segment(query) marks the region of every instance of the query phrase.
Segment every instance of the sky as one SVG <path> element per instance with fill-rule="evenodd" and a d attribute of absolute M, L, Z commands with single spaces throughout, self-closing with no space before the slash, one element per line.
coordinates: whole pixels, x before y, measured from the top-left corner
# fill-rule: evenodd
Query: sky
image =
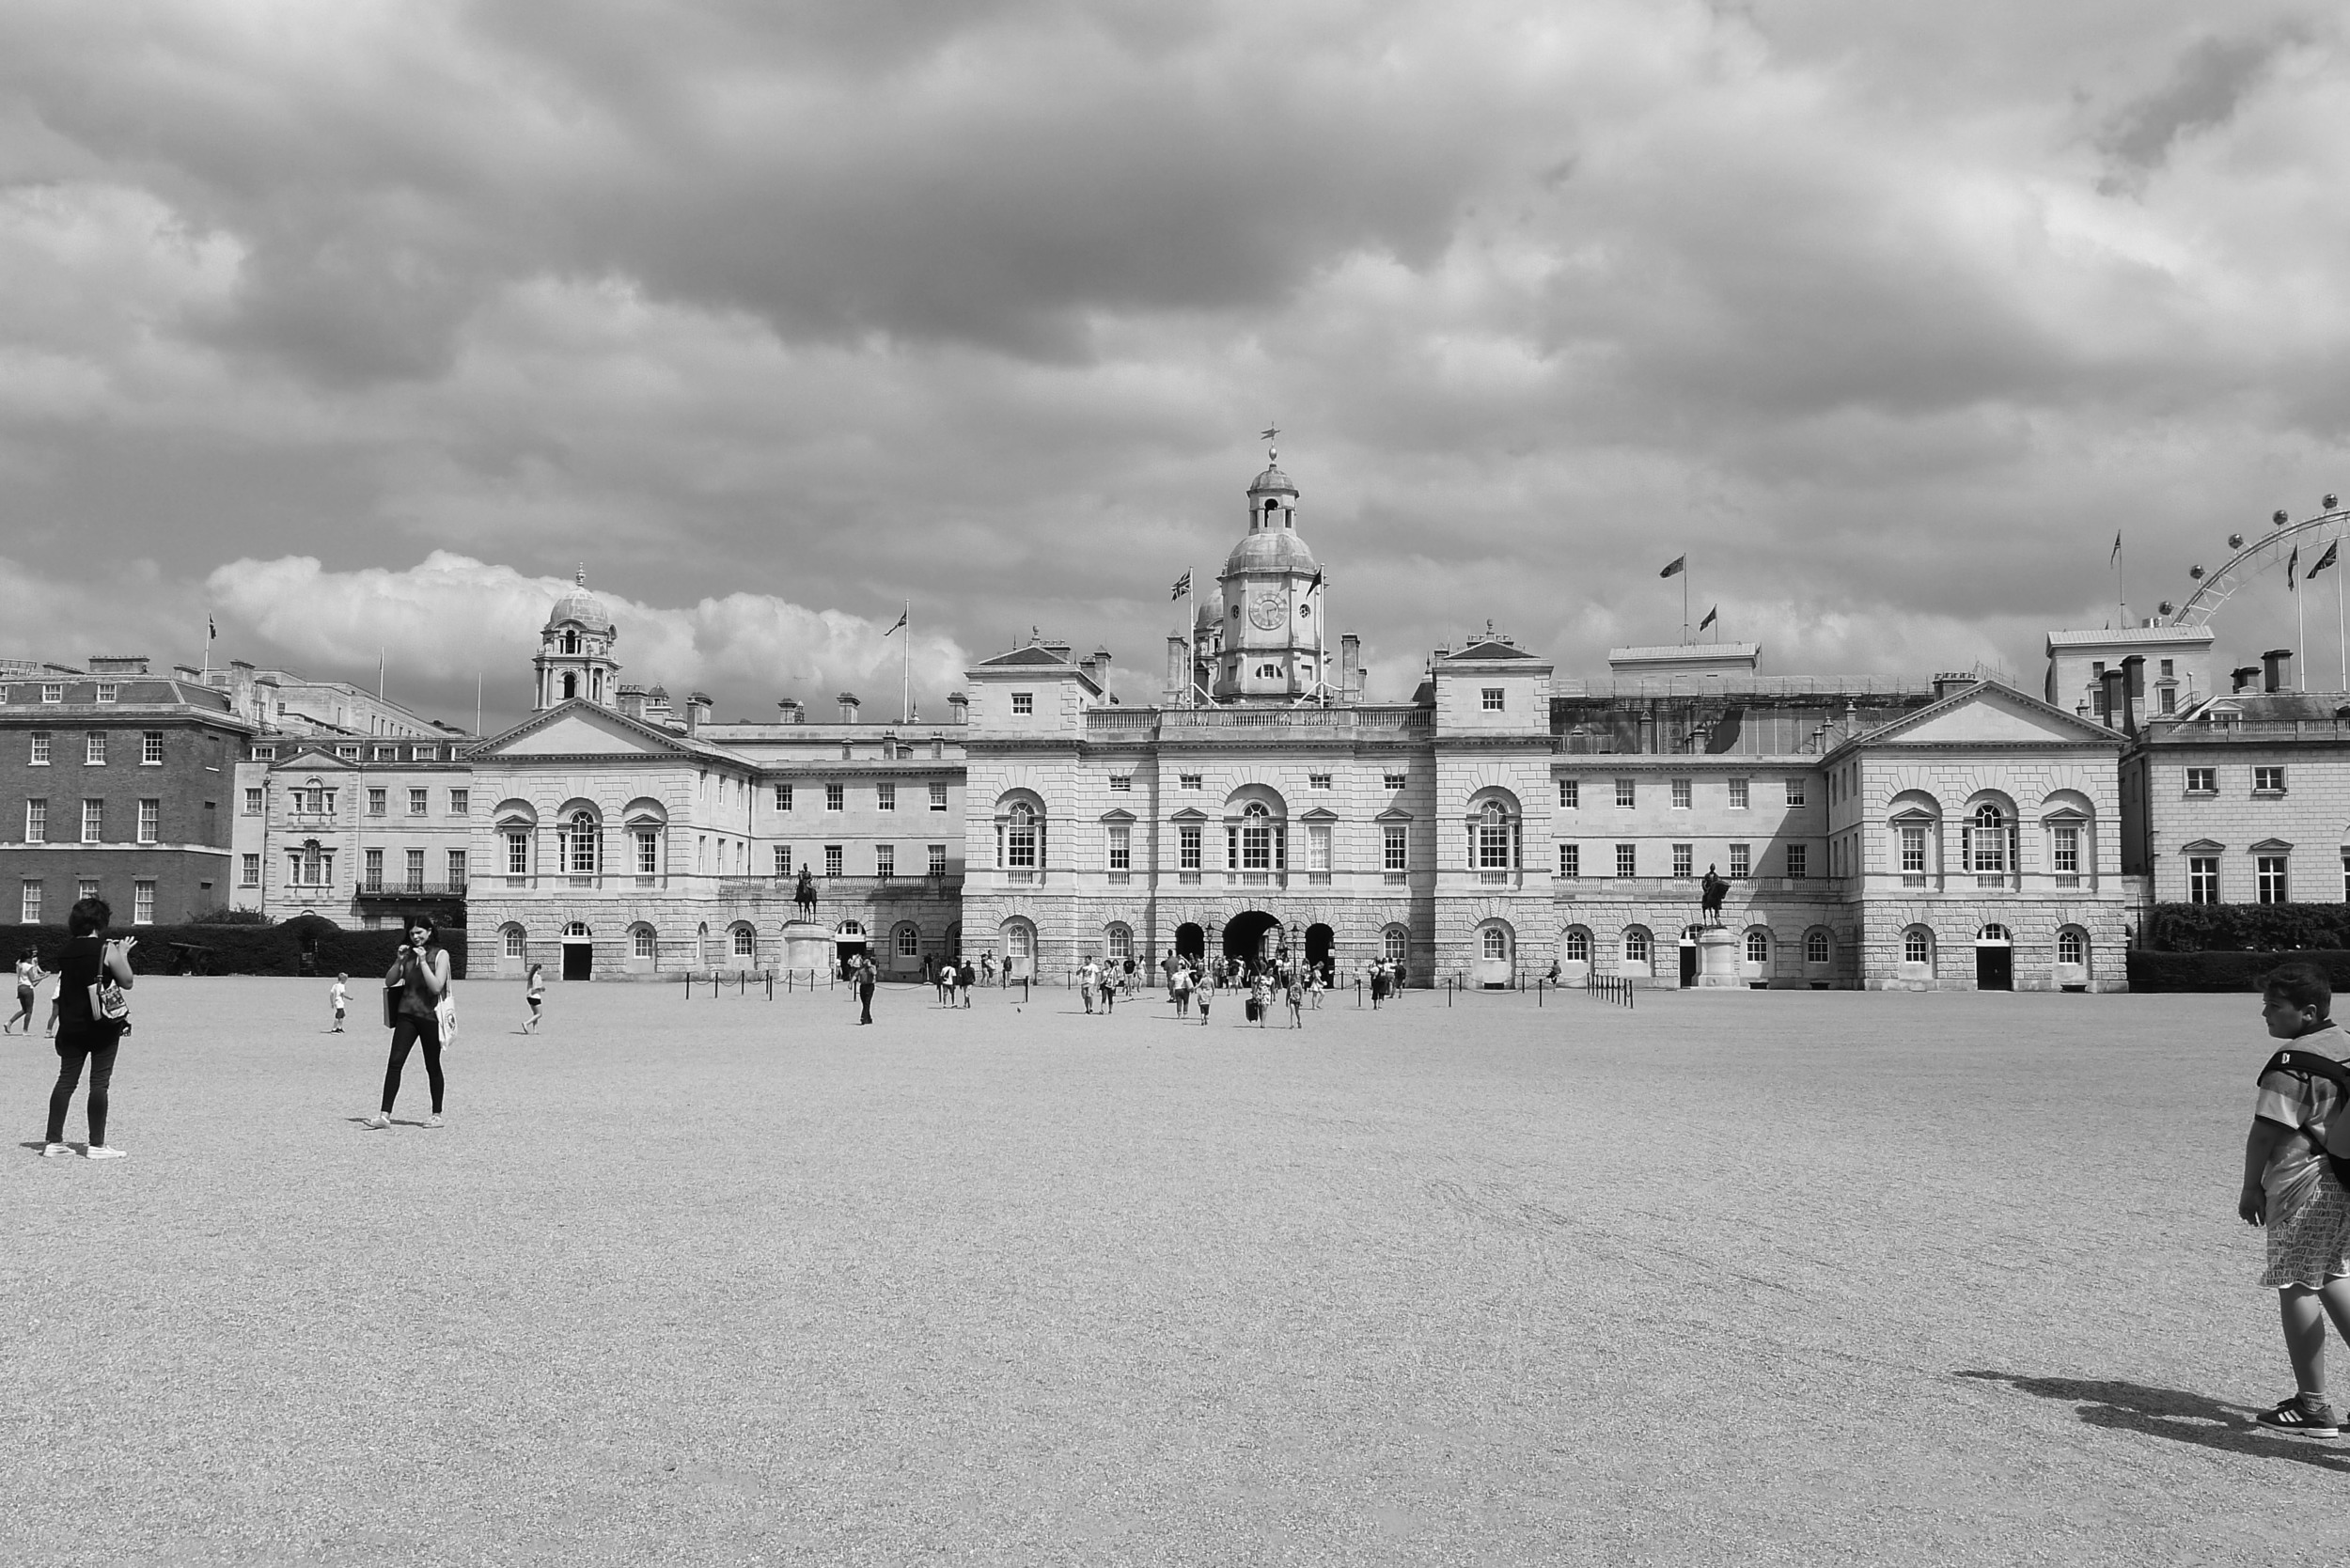
<path fill-rule="evenodd" d="M 0 656 L 145 653 L 165 662 L 239 658 L 359 682 L 464 724 L 480 677 L 493 727 L 525 713 L 537 626 L 578 569 L 617 615 L 625 679 L 712 691 L 723 718 L 857 689 L 872 714 L 895 694 L 910 603 L 915 698 L 933 715 L 965 666 L 1032 634 L 1108 650 L 1123 700 L 1155 699 L 1183 572 L 1208 579 L 1239 535 L 1269 423 L 1300 496 L 1299 532 L 1329 571 L 1329 625 L 1363 635 L 1372 700 L 1406 699 L 1430 649 L 1492 623 L 1576 675 L 1604 675 L 1606 648 L 1681 639 L 1682 587 L 1657 571 L 1685 553 L 1693 604 L 1783 674 L 1914 676 L 1988 664 L 2038 688 L 2044 631 L 2153 615 L 2281 508 L 2298 519 L 2350 484 L 2350 66 L 2340 8 L 2313 5 L 1816 3 L 1027 0 L 346 0 L 342 3 L 11 0 L 0 32 Z M 2293 605 L 2274 570 L 2220 614 L 2221 666 L 2294 634 Z M 2310 601 L 2306 667 L 2334 684 L 2337 572 Z"/>

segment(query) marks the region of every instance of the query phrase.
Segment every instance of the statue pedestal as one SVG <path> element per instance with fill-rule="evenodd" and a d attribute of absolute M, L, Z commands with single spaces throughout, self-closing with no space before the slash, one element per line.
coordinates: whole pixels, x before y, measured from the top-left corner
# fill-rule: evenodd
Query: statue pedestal
<path fill-rule="evenodd" d="M 832 930 L 819 922 L 792 919 L 782 927 L 783 967 L 791 970 L 828 972 L 837 963 L 837 951 Z"/>
<path fill-rule="evenodd" d="M 1699 932 L 1696 938 L 1699 954 L 1699 963 L 1696 985 L 1700 988 L 1738 988 L 1744 985 L 1738 972 L 1738 941 L 1735 934 L 1725 928 L 1708 927 Z"/>

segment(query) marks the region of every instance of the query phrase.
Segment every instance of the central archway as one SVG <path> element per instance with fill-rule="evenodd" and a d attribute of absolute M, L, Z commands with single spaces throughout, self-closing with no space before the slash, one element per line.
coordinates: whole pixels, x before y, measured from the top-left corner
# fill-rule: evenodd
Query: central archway
<path fill-rule="evenodd" d="M 1317 923 L 1308 926 L 1305 933 L 1306 958 L 1310 967 L 1324 974 L 1326 980 L 1334 977 L 1329 965 L 1335 944 L 1335 933 L 1328 924 Z"/>
<path fill-rule="evenodd" d="M 1174 938 L 1176 955 L 1181 958 L 1197 961 L 1205 957 L 1205 938 L 1203 929 L 1198 923 L 1186 922 L 1177 927 Z"/>
<path fill-rule="evenodd" d="M 1277 917 L 1268 913 L 1252 910 L 1233 917 L 1224 926 L 1224 950 L 1227 957 L 1252 964 L 1267 963 L 1274 958 L 1281 941 L 1282 928 Z"/>

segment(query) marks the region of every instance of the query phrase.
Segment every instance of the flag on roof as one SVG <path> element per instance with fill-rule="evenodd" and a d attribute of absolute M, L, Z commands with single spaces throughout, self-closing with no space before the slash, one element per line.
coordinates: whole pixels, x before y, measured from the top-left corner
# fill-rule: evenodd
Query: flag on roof
<path fill-rule="evenodd" d="M 1668 578 L 1685 571 L 1685 553 L 1663 568 L 1659 574 L 1661 578 Z"/>
<path fill-rule="evenodd" d="M 2339 541 L 2328 544 L 2327 548 L 2307 572 L 2303 578 L 2311 577 L 2336 564 L 2338 558 Z"/>
<path fill-rule="evenodd" d="M 1699 622 L 1698 630 L 1702 631 L 1715 623 L 1718 615 L 1718 606 L 1716 605 Z"/>
<path fill-rule="evenodd" d="M 2109 557 L 2108 563 L 2109 567 L 2117 561 L 2121 553 L 2123 535 L 2118 529 Z"/>
<path fill-rule="evenodd" d="M 2292 590 L 2296 585 L 2297 553 L 2297 543 L 2289 555 L 2287 572 L 2288 588 Z"/>
<path fill-rule="evenodd" d="M 894 634 L 899 629 L 906 628 L 909 624 L 910 610 L 902 612 L 900 618 L 884 634 L 885 637 Z"/>
<path fill-rule="evenodd" d="M 1186 571 L 1174 584 L 1170 599 L 1179 601 L 1185 597 L 1192 589 L 1192 572 Z"/>

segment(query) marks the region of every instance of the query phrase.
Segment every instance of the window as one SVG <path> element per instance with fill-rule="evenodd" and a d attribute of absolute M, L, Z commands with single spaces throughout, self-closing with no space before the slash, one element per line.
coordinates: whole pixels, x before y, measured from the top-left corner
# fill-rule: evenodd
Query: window
<path fill-rule="evenodd" d="M 450 850 L 446 852 L 446 884 L 451 890 L 462 888 L 468 883 L 468 852 L 462 850 Z"/>
<path fill-rule="evenodd" d="M 836 878 L 842 875 L 844 860 L 843 846 L 838 844 L 824 845 L 825 877 Z"/>
<path fill-rule="evenodd" d="M 1390 880 L 1401 880 L 1408 872 L 1408 825 L 1403 823 L 1383 823 L 1383 870 Z"/>
<path fill-rule="evenodd" d="M 100 883 L 93 879 L 82 879 L 77 884 L 77 901 L 95 899 L 101 896 Z"/>
<path fill-rule="evenodd" d="M 894 844 L 884 843 L 875 845 L 875 873 L 878 878 L 886 879 L 894 876 Z"/>
<path fill-rule="evenodd" d="M 790 877 L 793 871 L 792 851 L 791 846 L 779 844 L 773 846 L 773 874 L 778 878 Z"/>
<path fill-rule="evenodd" d="M 102 703 L 113 703 L 118 700 L 118 683 L 102 682 L 96 685 L 96 701 Z"/>
<path fill-rule="evenodd" d="M 1805 880 L 1808 876 L 1808 845 L 1794 843 L 1787 846 L 1785 854 L 1786 877 L 1791 880 Z"/>
<path fill-rule="evenodd" d="M 1673 843 L 1671 849 L 1672 875 L 1677 878 L 1685 878 L 1694 876 L 1693 845 L 1689 843 Z"/>
<path fill-rule="evenodd" d="M 731 956 L 738 960 L 746 961 L 756 958 L 756 939 L 755 933 L 751 927 L 738 925 L 731 930 Z M 912 935 L 912 928 L 908 928 L 904 935 Z"/>
<path fill-rule="evenodd" d="M 1769 962 L 1769 940 L 1766 933 L 1759 930 L 1747 933 L 1745 945 L 1747 964 L 1760 966 L 1767 965 Z"/>
<path fill-rule="evenodd" d="M 1747 777 L 1734 776 L 1728 779 L 1729 807 L 1733 809 L 1747 809 L 1749 805 L 1749 781 Z"/>
<path fill-rule="evenodd" d="M 1632 777 L 1617 777 L 1614 781 L 1615 805 L 1620 808 L 1632 808 L 1636 803 L 1636 783 Z"/>
<path fill-rule="evenodd" d="M 1187 791 L 1200 791 L 1203 787 L 1203 775 L 1195 773 L 1179 775 L 1179 788 Z"/>
<path fill-rule="evenodd" d="M 509 830 L 505 835 L 507 856 L 507 872 L 510 875 L 526 875 L 529 870 L 529 855 L 531 834 L 526 830 Z"/>
<path fill-rule="evenodd" d="M 1257 667 L 1256 672 L 1257 678 L 1271 680 L 1279 678 L 1281 673 L 1279 665 L 1271 663 L 1261 663 Z"/>
<path fill-rule="evenodd" d="M 1126 872 L 1131 869 L 1130 847 L 1131 827 L 1123 823 L 1114 823 L 1107 828 L 1107 870 L 1114 872 Z"/>
<path fill-rule="evenodd" d="M 144 797 L 139 800 L 137 809 L 137 841 L 141 843 L 155 843 L 160 836 L 160 797 Z"/>
<path fill-rule="evenodd" d="M 564 836 L 568 841 L 568 851 L 565 857 L 567 870 L 573 876 L 592 876 L 599 870 L 600 832 L 595 818 L 585 809 L 572 814 Z"/>
<path fill-rule="evenodd" d="M 1965 830 L 1967 841 L 1966 857 L 1970 869 L 1978 874 L 2004 873 L 2008 867 L 2008 825 L 1997 804 L 1985 803 L 1974 811 Z"/>
<path fill-rule="evenodd" d="M 261 856 L 258 854 L 241 855 L 240 876 L 240 886 L 248 888 L 259 887 Z"/>
<path fill-rule="evenodd" d="M 1674 809 L 1688 809 L 1692 804 L 1692 780 L 1685 777 L 1677 777 L 1670 780 L 1670 804 Z"/>
<path fill-rule="evenodd" d="M 1625 929 L 1621 939 L 1621 950 L 1622 961 L 1628 964 L 1645 964 L 1650 962 L 1652 954 L 1651 933 L 1641 926 Z"/>
<path fill-rule="evenodd" d="M 1308 779 L 1309 789 L 1320 791 L 1331 790 L 1333 786 L 1333 776 L 1329 774 L 1309 774 Z"/>
<path fill-rule="evenodd" d="M 1244 808 L 1239 834 L 1240 869 L 1246 871 L 1270 871 L 1274 866 L 1274 846 L 1275 833 L 1269 808 L 1261 802 L 1252 801 Z"/>
<path fill-rule="evenodd" d="M 1400 964 L 1405 961 L 1408 949 L 1408 929 L 1398 926 L 1391 926 L 1383 933 L 1382 947 L 1382 955 L 1385 961 L 1391 964 Z"/>
<path fill-rule="evenodd" d="M 885 780 L 878 783 L 876 787 L 876 809 L 894 812 L 896 805 L 896 786 L 894 782 Z"/>
<path fill-rule="evenodd" d="M 107 734 L 103 731 L 86 732 L 86 766 L 104 766 L 107 760 Z"/>
<path fill-rule="evenodd" d="M 1560 877 L 1574 878 L 1580 876 L 1579 844 L 1562 843 L 1558 846 L 1558 873 Z"/>
<path fill-rule="evenodd" d="M 2054 826 L 2052 833 L 2052 855 L 2053 870 L 2060 875 L 2077 875 L 2080 870 L 2080 828 L 2076 824 L 2060 823 Z"/>
<path fill-rule="evenodd" d="M 632 931 L 632 949 L 634 957 L 639 960 L 651 961 L 656 957 L 656 934 L 651 927 L 640 924 Z M 519 930 L 514 930 L 511 934 L 519 936 Z M 509 956 L 520 957 L 519 952 Z"/>
<path fill-rule="evenodd" d="M 1786 804 L 1791 807 L 1800 807 L 1807 804 L 1806 781 L 1799 777 L 1789 777 L 1785 784 L 1785 794 Z"/>
<path fill-rule="evenodd" d="M 33 732 L 30 736 L 30 749 L 29 761 L 31 765 L 46 766 L 51 764 L 51 745 L 52 736 L 46 732 Z"/>
<path fill-rule="evenodd" d="M 1015 802 L 1010 809 L 1005 839 L 1005 867 L 1015 870 L 1032 870 L 1036 868 L 1039 837 L 1035 811 L 1026 802 Z"/>
<path fill-rule="evenodd" d="M 845 808 L 845 786 L 838 783 L 827 783 L 825 787 L 825 809 L 830 812 L 842 811 Z"/>
<path fill-rule="evenodd" d="M 1563 963 L 1589 963 L 1590 954 L 1590 939 L 1588 932 L 1580 928 L 1571 928 L 1562 935 L 1560 954 Z"/>
<path fill-rule="evenodd" d="M 2282 903 L 2288 902 L 2287 861 L 2284 855 L 2261 855 L 2256 858 L 2256 902 L 2263 904 Z"/>
<path fill-rule="evenodd" d="M 1408 785 L 1408 775 L 1399 773 L 1384 773 L 1383 777 L 1383 788 L 1392 791 L 1403 790 Z"/>
<path fill-rule="evenodd" d="M 104 804 L 102 799 L 85 799 L 82 803 L 82 821 L 81 842 L 95 843 L 102 840 Z"/>
<path fill-rule="evenodd" d="M 333 852 L 322 848 L 316 839 L 309 839 L 290 853 L 290 880 L 292 886 L 322 887 L 331 885 Z"/>
<path fill-rule="evenodd" d="M 451 816 L 469 816 L 469 789 L 452 789 L 449 792 L 449 809 Z"/>
<path fill-rule="evenodd" d="M 1108 787 L 1111 792 L 1130 792 L 1132 789 L 1132 774 L 1113 774 L 1108 776 Z"/>
<path fill-rule="evenodd" d="M 789 783 L 778 783 L 774 786 L 774 807 L 776 811 L 787 812 L 793 809 L 793 786 Z"/>
<path fill-rule="evenodd" d="M 502 949 L 505 957 L 519 963 L 526 957 L 526 934 L 525 929 L 518 925 L 509 925 L 502 931 Z"/>
<path fill-rule="evenodd" d="M 1912 928 L 1905 933 L 1904 942 L 1904 962 L 1914 964 L 1925 964 L 1931 962 L 1931 936 L 1924 928 Z"/>
<path fill-rule="evenodd" d="M 1498 926 L 1487 926 L 1482 933 L 1482 954 L 1486 960 L 1506 960 L 1509 955 L 1507 932 Z"/>
<path fill-rule="evenodd" d="M 243 791 L 243 813 L 250 816 L 259 816 L 263 809 L 263 790 L 259 788 L 248 788 Z"/>
<path fill-rule="evenodd" d="M 1121 922 L 1114 922 L 1105 929 L 1105 952 L 1110 960 L 1120 963 L 1134 956 L 1134 938 L 1131 927 Z"/>
<path fill-rule="evenodd" d="M 1490 801 L 1480 810 L 1476 828 L 1477 867 L 1480 870 L 1504 870 L 1512 867 L 1512 825 L 1505 808 L 1498 801 Z"/>
<path fill-rule="evenodd" d="M 1015 692 L 1010 694 L 1011 711 L 1014 715 L 1027 715 L 1033 713 L 1033 694 L 1028 692 Z"/>
<path fill-rule="evenodd" d="M 24 879 L 21 884 L 20 919 L 22 923 L 39 924 L 42 917 L 42 882 L 38 879 Z"/>
<path fill-rule="evenodd" d="M 1805 952 L 1807 964 L 1825 964 L 1830 963 L 1832 958 L 1832 947 L 1829 935 L 1825 930 L 1815 929 L 1807 934 Z"/>
<path fill-rule="evenodd" d="M 1200 826 L 1195 823 L 1185 823 L 1179 826 L 1179 870 L 1197 873 L 1202 868 L 1202 835 Z"/>
<path fill-rule="evenodd" d="M 1734 881 L 1746 879 L 1751 875 L 1751 849 L 1748 843 L 1732 843 L 1728 846 L 1728 876 Z"/>
<path fill-rule="evenodd" d="M 152 925 L 156 917 L 156 881 L 137 878 L 133 883 L 133 925 Z"/>
<path fill-rule="evenodd" d="M 2176 689 L 2169 685 L 2163 685 L 2157 691 L 2159 713 L 2166 715 L 2173 713 L 2176 708 Z"/>
<path fill-rule="evenodd" d="M 363 869 L 361 876 L 361 886 L 364 889 L 376 890 L 382 888 L 384 877 L 384 851 L 378 847 L 363 850 Z"/>
<path fill-rule="evenodd" d="M 252 757 L 257 760 L 275 760 L 276 749 L 274 745 L 257 745 L 253 747 Z"/>
<path fill-rule="evenodd" d="M 927 875 L 933 877 L 944 877 L 948 872 L 948 856 L 946 843 L 932 843 L 927 846 Z"/>
<path fill-rule="evenodd" d="M 2256 766 L 2253 770 L 2253 790 L 2255 793 L 2283 793 L 2285 790 L 2285 770 L 2282 765 L 2271 766 Z M 102 761 L 102 752 L 97 760 Z"/>
<path fill-rule="evenodd" d="M 2084 964 L 2086 960 L 2086 944 L 2082 933 L 2073 928 L 2067 928 L 2060 932 L 2057 944 L 2057 962 L 2061 964 L 2076 966 Z"/>
<path fill-rule="evenodd" d="M 1631 877 L 1637 874 L 1636 844 L 1627 842 L 1620 842 L 1615 845 L 1615 875 L 1619 877 Z"/>
<path fill-rule="evenodd" d="M 2188 857 L 2188 902 L 2196 904 L 2217 904 L 2220 901 L 2220 861 L 2215 855 Z"/>
<path fill-rule="evenodd" d="M 1486 687 L 1480 689 L 1480 711 L 1489 713 L 1505 711 L 1505 687 Z"/>
<path fill-rule="evenodd" d="M 912 923 L 900 925 L 895 933 L 895 952 L 900 958 L 910 959 L 917 957 L 919 952 L 919 938 L 918 928 Z"/>
<path fill-rule="evenodd" d="M 426 851 L 419 849 L 408 849 L 404 854 L 405 886 L 410 889 L 419 889 L 425 885 L 426 864 Z"/>
<path fill-rule="evenodd" d="M 356 745 L 337 745 L 335 749 L 337 758 L 341 760 L 355 761 L 359 760 L 361 748 Z"/>
<path fill-rule="evenodd" d="M 424 788 L 411 788 L 408 792 L 408 814 L 412 816 L 424 816 L 429 814 L 429 791 Z"/>
<path fill-rule="evenodd" d="M 1574 778 L 1561 778 L 1557 781 L 1559 808 L 1571 809 L 1579 808 L 1579 780 Z"/>
<path fill-rule="evenodd" d="M 1904 875 L 1922 876 L 1926 871 L 1927 850 L 1926 828 L 1922 823 L 1904 823 L 1899 827 L 1900 841 L 1901 870 Z"/>
<path fill-rule="evenodd" d="M 62 683 L 44 683 L 41 687 L 41 702 L 51 704 L 63 703 L 65 688 Z"/>
<path fill-rule="evenodd" d="M 367 792 L 368 802 L 368 815 L 371 817 L 383 817 L 387 815 L 387 806 L 388 792 L 385 788 L 369 788 Z"/>
<path fill-rule="evenodd" d="M 948 785 L 943 782 L 933 782 L 928 785 L 928 806 L 931 812 L 945 813 L 948 809 Z"/>
<path fill-rule="evenodd" d="M 31 798 L 26 801 L 24 840 L 28 843 L 38 843 L 46 841 L 46 798 Z"/>
<path fill-rule="evenodd" d="M 142 733 L 141 766 L 161 766 L 164 760 L 164 732 L 156 730 L 149 730 Z"/>

